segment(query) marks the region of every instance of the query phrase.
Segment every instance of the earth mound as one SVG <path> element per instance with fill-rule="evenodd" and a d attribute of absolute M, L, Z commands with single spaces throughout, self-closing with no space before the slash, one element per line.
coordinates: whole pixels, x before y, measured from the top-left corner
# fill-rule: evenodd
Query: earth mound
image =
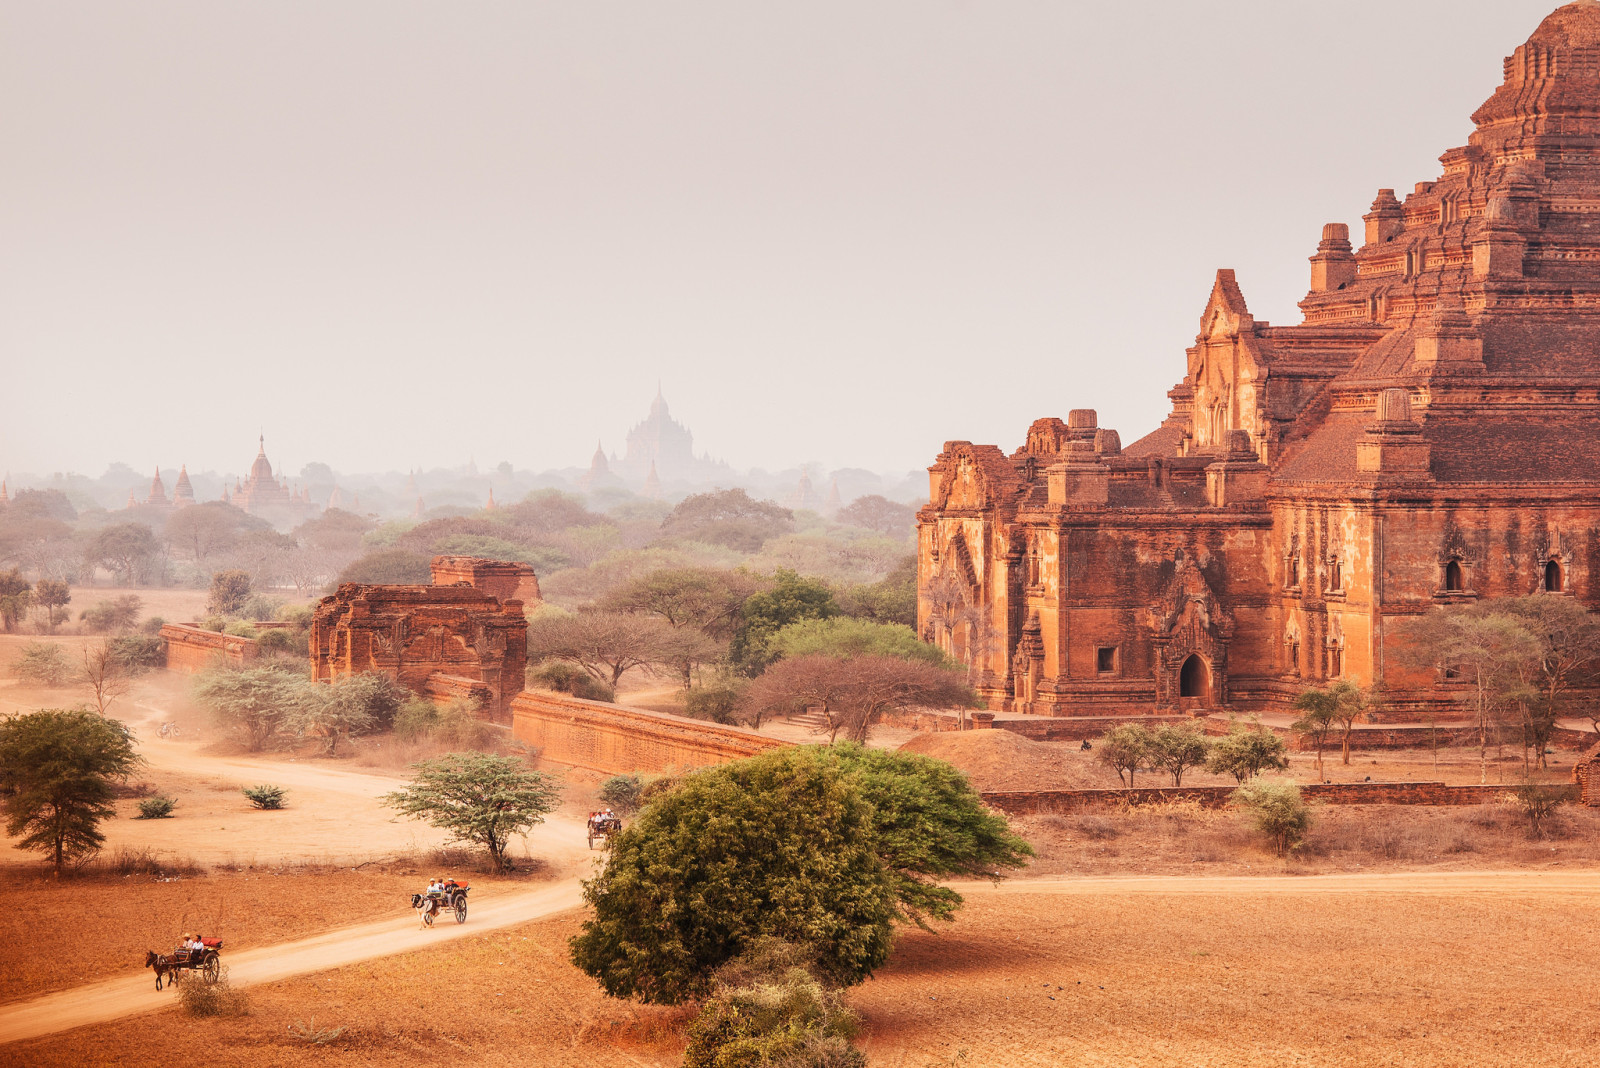
<path fill-rule="evenodd" d="M 989 729 L 957 732 L 920 733 L 900 746 L 900 750 L 945 760 L 965 772 L 975 789 L 982 791 L 1017 791 L 1051 789 L 1099 788 L 1115 784 L 1115 777 L 1091 760 L 1092 754 L 1080 751 L 1076 743 L 1037 742 L 1005 729 Z"/>

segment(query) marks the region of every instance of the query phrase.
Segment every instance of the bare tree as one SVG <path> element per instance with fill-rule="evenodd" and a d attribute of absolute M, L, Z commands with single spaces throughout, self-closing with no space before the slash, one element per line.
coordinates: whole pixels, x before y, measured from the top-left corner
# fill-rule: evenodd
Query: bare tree
<path fill-rule="evenodd" d="M 761 717 L 768 712 L 814 708 L 823 712 L 831 742 L 842 733 L 849 739 L 864 742 L 872 727 L 891 711 L 914 707 L 945 708 L 971 705 L 974 697 L 957 671 L 923 661 L 876 655 L 842 658 L 815 654 L 777 661 L 748 688 L 743 703 L 746 716 L 758 725 Z"/>
<path fill-rule="evenodd" d="M 615 688 L 623 673 L 635 667 L 681 669 L 688 654 L 680 633 L 659 617 L 595 610 L 581 612 L 573 616 L 540 618 L 531 624 L 528 633 L 529 660 L 533 662 L 543 659 L 561 660 L 577 664 L 596 679 Z"/>
<path fill-rule="evenodd" d="M 127 663 L 117 656 L 110 640 L 103 640 L 96 645 L 85 648 L 83 652 L 84 671 L 82 677 L 92 693 L 98 713 L 103 715 L 114 700 L 125 695 L 131 684 L 131 674 Z"/>

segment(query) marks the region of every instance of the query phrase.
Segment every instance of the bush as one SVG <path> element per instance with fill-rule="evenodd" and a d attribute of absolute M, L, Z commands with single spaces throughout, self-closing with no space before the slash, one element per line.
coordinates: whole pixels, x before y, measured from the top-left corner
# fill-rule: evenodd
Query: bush
<path fill-rule="evenodd" d="M 255 808 L 263 810 L 275 810 L 282 809 L 286 792 L 284 788 L 274 785 L 263 784 L 250 787 L 242 787 L 242 792 Z"/>
<path fill-rule="evenodd" d="M 148 670 L 165 667 L 166 643 L 162 638 L 141 634 L 116 637 L 109 642 L 109 652 L 113 660 L 129 674 L 140 674 Z"/>
<path fill-rule="evenodd" d="M 1230 803 L 1249 812 L 1257 830 L 1268 836 L 1280 856 L 1298 847 L 1311 825 L 1310 807 L 1302 798 L 1298 785 L 1292 782 L 1270 782 L 1257 778 L 1235 790 Z"/>
<path fill-rule="evenodd" d="M 165 625 L 166 621 L 163 617 L 157 616 L 152 616 L 139 625 L 139 632 L 148 635 L 159 635 L 161 628 Z"/>
<path fill-rule="evenodd" d="M 241 620 L 236 620 L 226 623 L 221 632 L 227 635 L 255 639 L 259 633 L 251 623 Z"/>
<path fill-rule="evenodd" d="M 430 700 L 418 697 L 412 697 L 405 700 L 395 715 L 393 722 L 393 732 L 398 739 L 408 742 L 420 741 L 429 735 L 439 718 L 439 708 Z"/>
<path fill-rule="evenodd" d="M 349 564 L 338 577 L 337 583 L 396 584 L 426 584 L 431 582 L 431 557 L 422 553 L 398 549 L 383 549 L 368 554 Z"/>
<path fill-rule="evenodd" d="M 692 687 L 684 692 L 684 709 L 687 716 L 720 724 L 731 725 L 737 723 L 741 696 L 740 690 L 727 686 Z"/>
<path fill-rule="evenodd" d="M 1544 784 L 1529 781 L 1517 786 L 1508 796 L 1508 803 L 1528 820 L 1530 836 L 1542 837 L 1547 823 L 1562 803 L 1568 799 L 1572 787 L 1561 784 Z"/>
<path fill-rule="evenodd" d="M 207 605 L 207 611 L 213 614 L 228 616 L 237 616 L 251 598 L 252 588 L 250 572 L 240 569 L 230 569 L 216 572 L 212 577 Z"/>
<path fill-rule="evenodd" d="M 1154 769 L 1158 768 L 1171 773 L 1174 787 L 1181 787 L 1183 775 L 1188 769 L 1205 765 L 1210 753 L 1211 743 L 1198 727 L 1187 724 L 1177 725 L 1165 724 L 1150 733 L 1147 751 L 1148 766 Z"/>
<path fill-rule="evenodd" d="M 20 656 L 14 667 L 14 672 L 18 679 L 28 683 L 46 686 L 60 686 L 72 681 L 75 672 L 65 650 L 60 644 L 52 642 L 28 642 L 23 648 Z"/>
<path fill-rule="evenodd" d="M 527 671 L 527 685 L 533 688 L 568 694 L 578 698 L 609 703 L 615 703 L 615 692 L 613 688 L 594 678 L 575 664 L 562 661 L 547 660 L 536 666 L 530 666 Z"/>
<path fill-rule="evenodd" d="M 197 974 L 187 975 L 178 985 L 180 1005 L 187 1014 L 194 1017 L 230 1017 L 247 1015 L 249 1011 L 248 999 L 243 992 L 232 988 L 227 965 L 222 965 L 218 982 L 208 983 Z"/>
<path fill-rule="evenodd" d="M 80 621 L 84 622 L 86 629 L 97 634 L 126 631 L 134 628 L 138 621 L 138 615 L 142 608 L 142 600 L 136 595 L 121 595 L 112 601 L 102 601 L 80 613 Z"/>
<path fill-rule="evenodd" d="M 825 984 L 814 971 L 814 950 L 764 937 L 742 956 L 719 970 L 716 989 L 689 1027 L 689 1043 L 684 1056 L 684 1068 L 736 1068 L 740 1066 L 781 1065 L 787 1068 L 862 1068 L 867 1058 L 849 1043 L 859 1029 L 859 1018 L 845 1006 L 841 993 Z"/>
<path fill-rule="evenodd" d="M 176 805 L 176 800 L 172 798 L 163 796 L 156 796 L 138 802 L 139 815 L 137 819 L 151 819 L 170 818 Z"/>
<path fill-rule="evenodd" d="M 275 628 L 260 632 L 258 640 L 261 649 L 273 652 L 289 653 L 293 651 L 296 643 L 294 635 L 286 629 L 280 628 Z"/>
<path fill-rule="evenodd" d="M 393 732 L 399 740 L 409 742 L 428 740 L 458 749 L 481 749 L 487 747 L 492 738 L 493 728 L 481 719 L 475 706 L 464 700 L 455 701 L 442 709 L 427 698 L 411 697 L 401 705 L 393 720 Z"/>
<path fill-rule="evenodd" d="M 1213 742 L 1205 769 L 1213 774 L 1231 774 L 1241 785 L 1266 770 L 1287 770 L 1289 766 L 1285 741 L 1269 730 L 1257 724 L 1248 728 L 1236 724 L 1226 736 Z"/>
<path fill-rule="evenodd" d="M 645 783 L 636 775 L 622 775 L 613 777 L 602 783 L 598 791 L 599 800 L 621 816 L 629 816 L 636 812 L 641 805 L 641 796 Z"/>
<path fill-rule="evenodd" d="M 251 621 L 268 621 L 276 619 L 279 611 L 285 605 L 283 600 L 258 594 L 252 596 L 242 605 L 237 614 L 243 619 Z"/>

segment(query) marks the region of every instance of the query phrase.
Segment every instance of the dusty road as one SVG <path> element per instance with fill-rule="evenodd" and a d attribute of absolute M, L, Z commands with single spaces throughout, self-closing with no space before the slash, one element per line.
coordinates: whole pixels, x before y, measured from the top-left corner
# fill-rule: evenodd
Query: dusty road
<path fill-rule="evenodd" d="M 533 891 L 499 898 L 488 904 L 470 909 L 467 924 L 445 919 L 430 929 L 421 929 L 415 918 L 389 920 L 336 930 L 295 942 L 224 955 L 231 982 L 237 987 L 263 983 L 417 949 L 535 920 L 577 907 L 581 902 L 579 880 L 572 879 Z M 80 987 L 34 1000 L 0 1007 L 0 1045 L 167 1007 L 176 1000 L 173 990 L 154 991 L 154 974 L 147 971 L 137 978 L 124 978 Z"/>

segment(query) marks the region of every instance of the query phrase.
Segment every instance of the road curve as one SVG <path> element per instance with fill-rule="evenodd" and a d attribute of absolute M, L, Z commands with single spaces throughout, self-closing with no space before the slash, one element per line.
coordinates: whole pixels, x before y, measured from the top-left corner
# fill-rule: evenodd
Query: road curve
<path fill-rule="evenodd" d="M 255 985 L 427 947 L 433 944 L 532 921 L 578 907 L 581 903 L 581 882 L 575 878 L 542 888 L 498 897 L 485 904 L 472 906 L 466 924 L 458 924 L 448 915 L 431 929 L 422 929 L 414 916 L 342 928 L 301 940 L 223 955 L 233 986 Z M 27 1001 L 0 1006 L 0 1045 L 168 1007 L 176 1001 L 172 990 L 154 991 L 154 974 L 146 970 L 142 975 L 86 985 Z"/>

